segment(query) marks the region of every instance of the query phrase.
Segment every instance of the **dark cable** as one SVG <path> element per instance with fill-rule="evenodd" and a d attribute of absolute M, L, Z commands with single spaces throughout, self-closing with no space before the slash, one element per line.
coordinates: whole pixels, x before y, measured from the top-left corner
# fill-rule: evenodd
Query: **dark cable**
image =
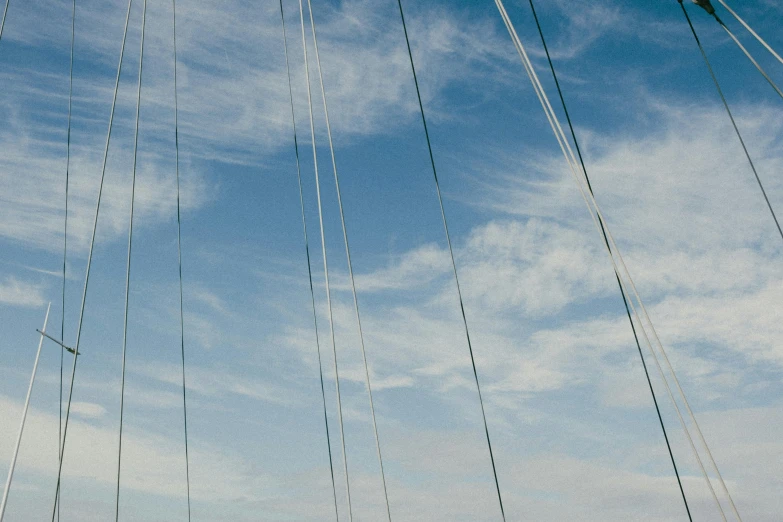
<path fill-rule="evenodd" d="M 3 31 L 10 0 L 6 0 L 3 12 L 2 19 L 1 21 L 0 19 L 0 41 L 2 38 Z"/>
<path fill-rule="evenodd" d="M 692 518 L 669 440 L 649 374 L 635 327 L 630 312 L 626 296 L 619 278 L 619 274 L 615 270 L 615 274 L 628 318 L 644 370 L 645 374 L 665 441 L 688 517 L 692 522 Z M 557 90 L 575 146 L 576 151 L 583 170 L 589 191 L 592 195 L 593 192 L 585 164 L 575 132 L 555 70 L 534 5 L 533 0 L 529 0 L 530 5 L 555 83 Z M 607 248 L 611 250 L 602 219 L 598 216 L 601 229 Z"/>
<path fill-rule="evenodd" d="M 308 276 L 313 314 L 317 352 L 318 356 L 319 374 L 323 405 L 324 421 L 329 459 L 329 463 L 333 494 L 335 514 L 335 519 L 339 521 L 332 452 L 329 431 L 321 353 L 320 347 L 314 290 L 306 220 L 305 214 L 298 145 L 290 69 L 287 47 L 287 41 L 284 14 L 282 0 L 279 0 L 280 8 L 286 65 L 291 106 L 293 133 L 298 185 L 304 237 L 304 241 L 308 272 Z"/>
<path fill-rule="evenodd" d="M 70 53 L 69 76 L 68 114 L 67 131 L 66 160 L 65 193 L 64 240 L 63 254 L 62 279 L 61 338 L 62 343 L 65 339 L 64 333 L 66 297 L 66 272 L 67 250 L 68 215 L 70 156 L 72 111 L 73 75 L 75 32 L 76 0 L 72 1 L 72 25 Z M 58 458 L 62 452 L 62 412 L 64 357 L 65 350 L 61 345 L 60 362 L 59 395 L 58 410 L 59 414 L 58 435 Z M 60 504 L 57 508 L 57 520 L 60 516 Z"/>
<path fill-rule="evenodd" d="M 761 181 L 751 157 L 731 112 L 726 99 L 697 34 L 689 16 L 681 0 L 677 0 L 680 6 L 700 51 L 712 79 L 728 115 L 755 177 L 761 191 L 781 237 L 783 240 L 783 230 L 774 211 Z"/>
<path fill-rule="evenodd" d="M 176 24 L 176 0 L 172 0 L 173 16 L 173 41 L 174 75 L 174 102 L 175 152 L 175 164 L 177 191 L 177 243 L 179 286 L 181 356 L 182 366 L 182 386 L 185 454 L 188 520 L 190 522 L 191 518 L 191 510 L 189 465 L 186 388 L 186 368 L 184 334 L 184 309 L 181 240 L 181 215 L 180 192 L 179 157 L 178 124 L 177 65 Z"/>
<path fill-rule="evenodd" d="M 435 164 L 433 152 L 429 135 L 413 58 L 401 1 L 397 0 L 400 13 L 411 67 L 427 145 L 439 204 L 454 275 L 465 332 L 480 405 L 485 432 L 492 468 L 502 519 L 506 521 L 496 468 L 481 391 L 466 316 L 453 250 Z"/>
<path fill-rule="evenodd" d="M 121 394 L 118 453 L 117 478 L 115 509 L 115 522 L 119 519 L 119 505 L 123 424 L 124 416 L 124 396 L 125 384 L 129 299 L 129 291 L 132 251 L 133 225 L 136 179 L 139 126 L 143 67 L 143 60 L 145 37 L 146 13 L 147 0 L 143 0 L 140 52 L 136 110 L 131 193 L 130 208 L 130 217 L 128 241 L 128 250 L 126 274 L 122 354 Z"/>
<path fill-rule="evenodd" d="M 105 147 L 103 155 L 101 175 L 89 252 L 88 256 L 85 279 L 80 308 L 79 319 L 74 347 L 74 354 L 68 398 L 63 429 L 62 448 L 60 452 L 56 488 L 51 520 L 54 522 L 56 516 L 61 486 L 61 478 L 66 440 L 76 372 L 81 334 L 83 323 L 93 252 L 95 243 L 100 206 L 105 177 L 107 161 L 117 97 L 127 36 L 128 24 L 133 0 L 128 0 L 128 6 L 120 55 L 117 71 Z"/>

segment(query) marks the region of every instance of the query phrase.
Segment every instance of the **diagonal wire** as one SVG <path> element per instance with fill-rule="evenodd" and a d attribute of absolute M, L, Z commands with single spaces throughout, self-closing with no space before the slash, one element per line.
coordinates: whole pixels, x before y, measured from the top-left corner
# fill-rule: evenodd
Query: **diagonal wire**
<path fill-rule="evenodd" d="M 601 230 L 599 221 L 606 222 L 600 207 L 592 194 L 584 188 L 578 172 L 577 161 L 553 109 L 524 48 L 505 10 L 502 0 L 494 0 L 520 56 L 560 147 L 568 163 L 581 194 L 589 210 L 597 230 Z M 712 462 L 713 468 L 717 468 L 707 444 L 698 426 L 697 420 L 691 409 L 669 359 L 635 285 L 629 271 L 609 229 L 605 226 L 606 233 L 614 253 L 607 249 L 612 265 L 617 273 L 618 266 L 614 256 L 616 255 L 633 292 L 635 298 L 652 332 L 653 337 L 676 384 L 680 395 L 687 408 L 689 415 Z M 631 310 L 639 323 L 647 345 L 663 380 L 664 384 L 703 476 L 724 521 L 726 517 L 716 495 L 677 403 L 659 361 L 641 318 L 633 300 L 629 300 Z M 620 280 L 625 293 L 630 297 L 629 291 L 622 278 Z"/>
<path fill-rule="evenodd" d="M 311 134 L 319 218 L 320 235 L 323 258 L 325 282 L 332 349 L 334 358 L 334 364 L 336 391 L 340 432 L 347 499 L 349 514 L 349 521 L 353 520 L 350 490 L 350 483 L 348 469 L 343 420 L 337 355 L 331 295 L 329 283 L 329 277 L 326 244 L 325 243 L 324 225 L 317 158 L 317 150 L 314 126 L 312 98 L 309 71 L 309 64 L 304 19 L 303 0 L 299 0 L 299 9 L 304 57 L 304 64 L 308 97 L 309 118 Z"/>
<path fill-rule="evenodd" d="M 735 121 L 723 92 L 693 25 L 689 16 L 681 0 L 677 0 L 680 6 L 698 46 L 698 47 L 724 106 L 751 168 L 780 235 L 783 240 L 783 231 L 769 199 L 764 188 L 748 150 Z"/>
<path fill-rule="evenodd" d="M 291 107 L 293 134 L 299 196 L 302 218 L 304 241 L 308 272 L 308 276 L 311 298 L 316 345 L 318 358 L 319 374 L 323 407 L 326 438 L 328 451 L 330 472 L 333 494 L 335 514 L 335 520 L 339 519 L 335 484 L 333 460 L 329 430 L 323 374 L 323 368 L 318 329 L 318 325 L 314 292 L 311 261 L 303 194 L 296 124 L 290 67 L 288 53 L 285 20 L 282 0 L 279 0 L 282 26 L 284 49 Z"/>
<path fill-rule="evenodd" d="M 62 436 L 62 444 L 59 459 L 56 488 L 52 514 L 52 522 L 55 520 L 59 498 L 63 463 L 69 418 L 73 394 L 73 388 L 77 365 L 80 339 L 83 322 L 93 252 L 95 243 L 98 219 L 105 177 L 108 153 L 120 79 L 122 64 L 127 36 L 132 0 L 128 0 L 128 4 L 123 37 L 114 90 L 106 141 L 104 149 L 100 182 L 97 200 L 86 270 L 85 281 L 82 296 L 78 323 L 69 391 Z"/>
<path fill-rule="evenodd" d="M 125 380 L 126 371 L 127 336 L 128 326 L 129 292 L 133 231 L 133 224 L 137 165 L 138 142 L 141 98 L 143 63 L 145 36 L 146 14 L 147 0 L 144 0 L 142 11 L 141 36 L 137 93 L 133 153 L 133 162 L 131 191 L 127 262 L 125 286 L 125 297 L 123 331 L 122 356 L 121 393 L 118 454 L 117 477 L 115 508 L 115 522 L 119 517 L 119 507 L 123 425 Z"/>
<path fill-rule="evenodd" d="M 680 476 L 653 387 L 645 359 L 642 352 L 640 343 L 631 314 L 626 296 L 621 283 L 619 273 L 615 270 L 615 274 L 629 322 L 631 327 L 655 408 L 679 488 L 689 520 L 692 518 Z M 582 154 L 563 94 L 536 11 L 533 0 L 529 0 L 529 2 L 554 80 L 572 138 L 574 142 L 579 161 L 584 172 L 588 189 L 592 195 L 593 191 Z M 599 220 L 600 227 L 607 249 L 611 251 L 605 228 L 602 220 Z"/>
<path fill-rule="evenodd" d="M 775 83 L 758 63 L 751 54 L 745 47 L 716 14 L 712 14 L 716 20 L 740 49 L 753 64 L 781 98 L 783 98 L 783 92 Z"/>
<path fill-rule="evenodd" d="M 70 166 L 71 136 L 73 88 L 73 73 L 75 38 L 76 0 L 73 0 L 72 5 L 70 54 L 69 73 L 68 115 L 67 130 L 66 159 L 65 192 L 65 203 L 63 249 L 62 282 L 61 332 L 60 338 L 63 342 L 65 337 L 66 279 L 68 216 L 69 188 Z M 59 417 L 58 430 L 58 458 L 61 458 L 62 450 L 62 417 L 63 387 L 64 357 L 65 350 L 61 345 L 60 355 L 59 397 L 58 408 Z M 60 519 L 60 504 L 57 508 L 57 519 Z"/>
<path fill-rule="evenodd" d="M 177 60 L 176 27 L 176 0 L 172 0 L 173 24 L 172 28 L 173 42 L 174 78 L 174 119 L 175 141 L 175 163 L 177 194 L 177 242 L 179 289 L 180 335 L 182 370 L 182 386 L 184 429 L 184 439 L 185 455 L 188 521 L 191 521 L 191 509 L 189 467 L 188 435 L 187 422 L 186 377 L 185 343 L 184 338 L 184 309 L 181 240 L 181 214 L 180 191 L 179 155 L 178 120 Z"/>
<path fill-rule="evenodd" d="M 462 318 L 478 395 L 489 453 L 498 500 L 503 521 L 506 519 L 503 505 L 494 456 L 492 449 L 483 400 L 470 336 L 458 274 L 446 216 L 431 143 L 429 135 L 420 91 L 402 6 L 401 0 L 397 0 L 407 47 L 413 77 L 428 150 L 443 224 L 449 251 L 460 307 Z"/>
<path fill-rule="evenodd" d="M 390 506 L 387 489 L 379 436 L 378 432 L 372 392 L 370 375 L 366 352 L 355 282 L 352 265 L 350 250 L 338 176 L 326 98 L 322 71 L 317 42 L 316 29 L 311 4 L 311 0 L 307 0 L 317 65 L 325 116 L 326 127 L 335 183 L 344 242 L 357 324 L 365 372 L 365 380 L 367 388 L 373 428 L 385 501 L 387 520 L 391 522 Z"/>
<path fill-rule="evenodd" d="M 9 6 L 10 0 L 6 0 L 5 5 L 3 11 L 2 18 L 0 21 L 0 41 L 2 38 L 2 36 L 5 22 Z"/>
<path fill-rule="evenodd" d="M 718 2 L 732 14 L 736 20 L 740 22 L 757 40 L 761 44 L 783 65 L 783 58 L 762 38 L 733 10 L 730 8 L 724 0 L 718 0 Z"/>

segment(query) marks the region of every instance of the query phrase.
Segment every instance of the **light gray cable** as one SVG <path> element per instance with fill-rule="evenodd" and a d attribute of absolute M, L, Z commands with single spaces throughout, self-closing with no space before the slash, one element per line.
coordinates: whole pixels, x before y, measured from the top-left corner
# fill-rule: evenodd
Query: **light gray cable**
<path fill-rule="evenodd" d="M 138 143 L 140 111 L 145 33 L 147 0 L 143 0 L 139 67 L 136 108 L 134 142 L 133 149 L 133 161 L 128 242 L 127 265 L 126 272 L 122 353 L 121 395 L 117 473 L 116 497 L 115 502 L 115 522 L 119 519 L 119 508 L 122 444 L 125 382 L 129 300 L 129 292 L 132 252 L 133 226 L 137 164 Z"/>
<path fill-rule="evenodd" d="M 313 155 L 319 218 L 320 235 L 323 258 L 325 282 L 332 349 L 333 350 L 335 378 L 338 412 L 346 490 L 349 514 L 349 520 L 352 521 L 352 510 L 350 490 L 350 483 L 348 469 L 341 400 L 337 353 L 336 346 L 331 294 L 329 282 L 329 276 L 322 207 L 317 157 L 317 152 L 309 71 L 309 66 L 302 0 L 299 0 L 299 9 L 304 55 L 304 63 L 308 97 L 308 103 Z"/>
<path fill-rule="evenodd" d="M 783 100 L 783 92 L 775 83 L 758 63 L 751 54 L 723 22 L 721 19 L 716 16 L 716 19 L 721 26 L 746 56 L 772 87 Z"/>
<path fill-rule="evenodd" d="M 783 65 L 783 58 L 760 36 L 753 30 L 751 26 L 744 21 L 735 11 L 730 8 L 724 0 L 718 0 L 718 2 L 732 14 L 736 20 L 740 22 L 757 40 L 761 44 Z"/>
<path fill-rule="evenodd" d="M 540 100 L 557 139 L 577 182 L 583 197 L 589 208 L 596 227 L 600 232 L 600 222 L 604 223 L 612 247 L 608 249 L 613 266 L 619 270 L 610 250 L 613 249 L 621 263 L 623 270 L 631 285 L 633 293 L 643 312 L 652 331 L 659 350 L 663 354 L 669 370 L 678 384 L 678 389 L 683 400 L 687 404 L 687 400 L 682 389 L 679 384 L 663 347 L 641 299 L 620 253 L 597 203 L 594 197 L 583 189 L 581 178 L 577 174 L 578 167 L 575 159 L 569 159 L 569 153 L 573 158 L 573 153 L 564 135 L 561 140 L 562 129 L 556 115 L 552 109 L 534 70 L 506 12 L 501 0 L 496 0 L 496 4 L 511 35 Z M 706 481 L 725 521 L 725 516 L 700 459 L 664 374 L 646 331 L 646 327 L 635 307 L 630 299 L 631 306 L 644 335 L 674 406 L 677 411 L 680 422 L 688 438 Z M 707 451 L 714 468 L 717 468 L 704 439 L 700 437 Z M 698 430 L 698 423 L 688 405 L 691 420 Z M 624 290 L 627 295 L 631 295 L 623 282 Z"/>
<path fill-rule="evenodd" d="M 390 506 L 388 496 L 382 455 L 373 400 L 370 375 L 367 358 L 356 289 L 349 244 L 339 182 L 334 150 L 322 71 L 317 42 L 316 29 L 311 4 L 311 0 L 307 0 L 318 72 L 325 116 L 326 127 L 335 183 L 344 242 L 357 324 L 365 372 L 366 382 L 374 435 L 382 482 L 386 508 L 387 520 L 391 522 Z"/>
<path fill-rule="evenodd" d="M 87 263 L 84 287 L 81 302 L 74 353 L 68 400 L 66 410 L 62 441 L 62 448 L 60 452 L 56 488 L 51 520 L 54 522 L 56 515 L 61 483 L 61 478 L 68 425 L 73 393 L 74 382 L 77 366 L 79 346 L 83 323 L 86 300 L 93 253 L 96 236 L 97 226 L 107 163 L 108 151 L 110 143 L 112 126 L 114 117 L 123 59 L 128 30 L 128 26 L 132 3 L 132 0 L 128 0 L 128 4 L 123 37 L 112 102 L 106 141 L 103 155 L 101 175 L 91 239 Z"/>
<path fill-rule="evenodd" d="M 322 358 L 320 346 L 317 315 L 312 274 L 312 265 L 310 252 L 301 175 L 297 132 L 290 64 L 288 55 L 286 27 L 282 0 L 279 0 L 286 67 L 291 110 L 297 178 L 305 249 L 314 326 L 323 409 L 325 430 L 327 444 L 335 513 L 335 520 L 339 519 L 331 444 L 325 393 Z"/>

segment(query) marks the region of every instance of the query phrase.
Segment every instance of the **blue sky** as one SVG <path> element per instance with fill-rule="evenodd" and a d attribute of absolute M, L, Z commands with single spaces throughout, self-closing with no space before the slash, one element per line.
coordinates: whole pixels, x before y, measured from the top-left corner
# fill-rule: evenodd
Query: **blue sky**
<path fill-rule="evenodd" d="M 493 2 L 407 2 L 404 6 L 441 179 L 508 520 L 682 520 L 686 519 L 612 269 Z M 781 242 L 676 2 L 555 1 L 537 4 L 599 201 L 740 510 L 746 520 L 775 521 L 780 513 L 783 383 Z M 193 520 L 329 520 L 333 512 L 298 194 L 278 2 L 184 0 L 178 4 L 180 154 L 183 196 L 183 249 Z M 499 520 L 476 394 L 396 2 L 313 2 L 393 515 L 398 520 Z M 46 303 L 52 301 L 52 321 L 59 331 L 70 17 L 69 2 L 12 2 L 0 47 L 0 431 L 0 470 L 8 465 Z M 148 2 L 131 287 L 121 515 L 124 520 L 177 520 L 186 518 L 179 351 L 170 2 Z M 110 519 L 114 506 L 125 265 L 141 2 L 133 7 L 87 304 L 64 472 L 62 520 Z M 65 341 L 73 342 L 126 6 L 86 0 L 77 6 Z M 316 104 L 316 127 L 355 520 L 383 520 L 384 510 L 323 118 Z M 687 4 L 775 208 L 783 208 L 782 102 L 717 25 L 700 9 Z M 59 353 L 46 344 L 7 514 L 8 521 L 48 517 L 56 474 Z M 297 3 L 285 0 L 295 102 L 334 457 L 341 519 L 347 520 L 325 302 Z M 718 517 L 657 375 L 653 378 L 695 521 Z M 772 0 L 756 0 L 734 6 L 776 49 L 783 49 L 782 8 Z M 527 2 L 508 1 L 507 9 L 553 101 L 555 93 Z M 783 81 L 781 66 L 743 34 L 742 38 L 777 82 Z"/>

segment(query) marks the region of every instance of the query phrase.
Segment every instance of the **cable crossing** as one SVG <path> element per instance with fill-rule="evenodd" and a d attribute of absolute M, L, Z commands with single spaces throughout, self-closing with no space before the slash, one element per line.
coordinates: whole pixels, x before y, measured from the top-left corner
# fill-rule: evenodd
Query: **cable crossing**
<path fill-rule="evenodd" d="M 146 15 L 147 0 L 143 0 L 141 31 L 141 36 L 138 81 L 136 105 L 135 126 L 133 150 L 133 161 L 131 191 L 127 263 L 125 283 L 125 296 L 123 329 L 121 384 L 119 436 L 115 509 L 115 522 L 119 517 L 119 506 L 120 488 L 123 426 L 124 415 L 124 399 L 126 368 L 127 340 L 129 303 L 129 290 L 132 254 L 133 226 L 137 165 L 138 142 L 141 98 L 143 63 L 145 37 Z"/>
<path fill-rule="evenodd" d="M 336 163 L 325 90 L 321 65 L 317 42 L 316 29 L 311 4 L 311 0 L 307 0 L 320 85 L 323 103 L 327 133 L 333 171 L 342 230 L 354 306 L 365 372 L 365 381 L 367 388 L 373 428 L 386 508 L 387 520 L 391 522 L 390 505 L 388 497 L 384 468 L 372 393 L 370 376 L 362 327 L 349 244 Z"/>
<path fill-rule="evenodd" d="M 69 83 L 66 152 L 64 223 L 63 246 L 62 281 L 61 328 L 60 339 L 65 340 L 66 291 L 67 240 L 68 234 L 68 215 L 71 141 L 72 108 L 73 92 L 73 78 L 76 8 L 76 0 L 72 0 L 70 53 L 69 66 Z M 65 350 L 61 345 L 60 356 L 59 387 L 58 416 L 58 460 L 62 453 L 63 389 L 64 358 Z M 60 517 L 60 506 L 58 503 L 57 512 L 57 521 Z"/>
<path fill-rule="evenodd" d="M 329 282 L 328 259 L 325 240 L 324 225 L 317 156 L 316 138 L 314 124 L 313 106 L 309 70 L 309 63 L 304 18 L 303 0 L 299 0 L 299 9 L 304 59 L 305 75 L 308 99 L 309 118 L 311 135 L 319 219 L 319 226 L 323 261 L 326 292 L 331 343 L 333 353 L 338 417 L 342 450 L 342 455 L 349 517 L 349 521 L 353 520 L 349 478 L 342 409 L 337 355 L 331 294 Z"/>
<path fill-rule="evenodd" d="M 783 230 L 768 197 L 765 189 L 744 141 L 716 76 L 685 7 L 682 0 L 677 0 L 680 6 L 708 70 L 730 120 L 750 166 L 753 172 L 759 187 L 782 240 L 783 238 Z M 701 0 L 697 4 L 703 7 L 706 0 Z M 709 13 L 711 11 L 705 7 Z"/>
<path fill-rule="evenodd" d="M 606 250 L 616 272 L 624 276 L 619 279 L 627 296 L 633 295 L 639 308 L 630 300 L 631 309 L 639 324 L 645 340 L 658 369 L 685 434 L 723 520 L 726 520 L 724 512 L 710 481 L 681 412 L 646 329 L 649 328 L 657 348 L 664 360 L 701 442 L 725 492 L 728 492 L 686 397 L 652 322 L 608 226 L 599 205 L 592 194 L 583 185 L 584 172 L 578 173 L 579 166 L 570 145 L 563 132 L 558 117 L 552 108 L 547 96 L 503 5 L 502 0 L 495 0 L 496 5 L 510 34 L 550 125 L 567 162 L 590 213 L 597 230 L 601 232 L 601 223 L 611 246 Z M 624 279 L 628 281 L 633 294 L 629 292 Z M 618 261 L 623 270 L 619 271 Z"/>
<path fill-rule="evenodd" d="M 73 395 L 73 391 L 78 359 L 78 352 L 84 316 L 85 306 L 97 229 L 97 225 L 104 185 L 108 154 L 119 85 L 130 16 L 132 0 L 129 0 L 125 22 L 124 31 L 113 95 L 107 134 L 103 155 L 101 174 L 88 256 L 84 286 L 81 301 L 74 353 L 68 397 L 62 436 L 62 448 L 60 452 L 54 502 L 52 510 L 52 522 L 55 521 L 61 486 L 61 479 L 70 413 Z"/>
<path fill-rule="evenodd" d="M 322 398 L 325 430 L 333 495 L 335 515 L 335 520 L 339 519 L 333 461 L 328 421 L 323 373 L 323 368 L 319 337 L 316 305 L 312 273 L 312 265 L 310 253 L 304 202 L 297 135 L 290 64 L 288 54 L 285 19 L 282 0 L 279 0 L 286 67 L 292 120 L 293 136 L 298 187 L 303 229 L 304 242 L 308 273 L 308 278 L 311 300 L 318 361 L 319 375 Z"/>
<path fill-rule="evenodd" d="M 450 256 L 463 324 L 465 332 L 476 387 L 481 409 L 482 417 L 497 495 L 502 520 L 506 520 L 495 462 L 478 375 L 464 305 L 459 278 L 445 211 L 430 139 L 413 58 L 401 0 L 397 0 L 410 63 L 427 146 L 443 225 Z"/>
<path fill-rule="evenodd" d="M 692 517 L 682 483 L 659 406 L 639 340 L 629 307 L 627 298 L 621 282 L 619 273 L 615 269 L 615 274 L 618 285 L 640 358 L 662 432 L 688 518 L 692 522 Z M 534 4 L 533 0 L 528 0 L 542 43 L 568 125 L 571 136 L 573 140 L 580 165 L 584 174 L 587 187 L 592 196 L 593 190 L 587 172 L 584 160 L 565 100 L 553 63 Z M 601 232 L 607 249 L 611 251 L 603 221 L 599 220 Z"/>
<path fill-rule="evenodd" d="M 758 63 L 751 54 L 720 18 L 709 0 L 699 0 L 694 2 L 712 16 L 750 61 L 780 97 L 783 99 L 783 92 L 775 83 L 765 71 Z M 749 31 L 757 37 L 771 52 L 775 56 L 779 59 L 779 56 L 748 26 L 745 24 Z M 731 9 L 728 10 L 744 24 L 744 23 Z"/>

